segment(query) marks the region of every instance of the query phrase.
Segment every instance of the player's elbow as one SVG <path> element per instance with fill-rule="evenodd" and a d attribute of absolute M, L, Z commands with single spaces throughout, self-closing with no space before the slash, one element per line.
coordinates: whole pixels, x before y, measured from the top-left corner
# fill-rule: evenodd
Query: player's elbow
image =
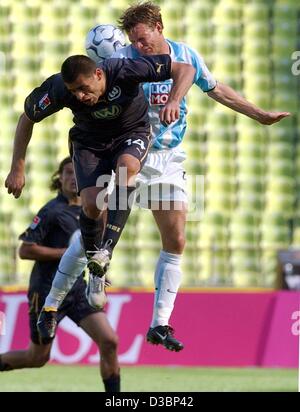
<path fill-rule="evenodd" d="M 19 255 L 20 259 L 30 259 L 28 260 L 32 259 L 32 254 L 31 252 L 32 246 L 28 244 L 24 243 L 22 243 L 19 249 Z"/>
<path fill-rule="evenodd" d="M 217 83 L 213 90 L 207 92 L 207 95 L 212 98 L 213 98 L 213 99 L 217 97 L 221 91 L 221 87 L 222 88 L 220 83 Z"/>
<path fill-rule="evenodd" d="M 228 86 L 224 84 L 218 82 L 214 88 L 214 89 L 208 92 L 207 93 L 208 96 L 217 101 L 222 103 L 226 101 L 232 97 L 232 89 Z"/>
<path fill-rule="evenodd" d="M 34 354 L 30 356 L 29 361 L 28 367 L 33 368 L 40 368 L 46 365 L 50 359 L 50 354 L 48 351 L 47 353 L 39 354 Z"/>
<path fill-rule="evenodd" d="M 26 114 L 24 111 L 20 116 L 19 121 L 22 121 L 22 123 L 27 123 L 29 125 L 33 125 L 34 123 Z"/>

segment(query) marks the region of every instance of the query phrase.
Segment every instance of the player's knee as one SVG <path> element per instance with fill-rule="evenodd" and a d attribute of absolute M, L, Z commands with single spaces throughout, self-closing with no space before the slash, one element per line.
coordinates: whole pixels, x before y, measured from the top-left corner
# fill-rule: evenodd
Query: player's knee
<path fill-rule="evenodd" d="M 50 353 L 46 353 L 48 354 L 36 354 L 31 356 L 30 359 L 30 366 L 34 368 L 40 368 L 42 367 L 49 361 L 50 357 Z"/>
<path fill-rule="evenodd" d="M 105 339 L 99 344 L 100 351 L 103 356 L 109 356 L 117 353 L 118 345 L 119 341 L 118 340 L 117 334 L 113 336 Z"/>
<path fill-rule="evenodd" d="M 166 243 L 165 251 L 170 253 L 177 254 L 182 254 L 185 246 L 186 240 L 184 234 L 178 234 L 175 236 L 169 236 Z"/>
<path fill-rule="evenodd" d="M 139 173 L 140 169 L 140 162 L 136 159 L 131 159 L 129 160 L 125 159 L 127 160 L 122 160 L 118 163 L 117 174 L 117 179 L 118 183 L 124 185 L 125 181 L 130 183 L 136 176 Z"/>
<path fill-rule="evenodd" d="M 181 234 L 180 236 L 179 234 L 175 240 L 175 247 L 177 251 L 178 254 L 182 254 L 183 251 L 185 246 L 186 241 L 185 236 Z"/>
<path fill-rule="evenodd" d="M 99 216 L 100 215 L 100 211 L 97 206 L 96 203 L 97 202 L 85 202 L 87 203 L 83 206 L 83 210 L 85 214 L 88 218 L 96 220 Z"/>
<path fill-rule="evenodd" d="M 135 163 L 130 163 L 127 169 L 128 177 L 128 178 L 132 180 L 139 172 L 140 168 L 140 163 L 138 162 L 133 162 Z"/>

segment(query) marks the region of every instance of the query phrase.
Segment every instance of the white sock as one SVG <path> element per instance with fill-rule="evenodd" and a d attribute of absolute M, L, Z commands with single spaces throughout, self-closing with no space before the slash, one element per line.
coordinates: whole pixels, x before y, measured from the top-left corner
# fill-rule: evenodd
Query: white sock
<path fill-rule="evenodd" d="M 85 255 L 85 251 L 82 244 L 80 232 L 73 238 L 71 243 L 66 251 L 62 257 L 60 261 L 59 266 L 52 283 L 52 287 L 48 295 L 45 300 L 44 307 L 51 307 L 57 309 L 62 303 L 64 299 L 67 294 L 71 289 L 75 282 L 82 273 L 85 268 L 87 263 L 87 259 Z"/>
<path fill-rule="evenodd" d="M 155 327 L 159 325 L 168 325 L 172 312 L 177 294 L 177 292 L 181 282 L 182 273 L 180 267 L 181 255 L 169 253 L 162 250 L 156 267 L 154 283 L 155 281 L 155 297 L 151 327 Z"/>

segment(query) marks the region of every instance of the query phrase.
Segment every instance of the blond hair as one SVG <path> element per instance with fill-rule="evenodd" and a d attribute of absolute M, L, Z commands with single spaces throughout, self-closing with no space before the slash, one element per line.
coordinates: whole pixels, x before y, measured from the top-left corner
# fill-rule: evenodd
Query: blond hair
<path fill-rule="evenodd" d="M 163 24 L 161 14 L 161 10 L 159 6 L 149 1 L 145 2 L 140 2 L 133 5 L 126 9 L 121 16 L 118 21 L 118 26 L 119 24 L 120 29 L 128 33 L 139 23 L 145 24 L 152 28 L 155 28 L 156 23 L 160 23 L 163 29 Z"/>

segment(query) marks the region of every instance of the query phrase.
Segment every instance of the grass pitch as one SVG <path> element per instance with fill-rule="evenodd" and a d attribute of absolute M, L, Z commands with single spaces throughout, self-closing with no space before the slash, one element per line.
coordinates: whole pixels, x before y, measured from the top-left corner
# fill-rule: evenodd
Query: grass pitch
<path fill-rule="evenodd" d="M 121 383 L 123 392 L 297 392 L 298 376 L 297 370 L 293 369 L 234 368 L 200 368 L 194 367 L 190 368 L 180 367 L 122 367 L 122 379 Z M 0 392 L 98 392 L 104 390 L 99 374 L 98 368 L 93 366 L 65 366 L 49 365 L 39 369 L 31 369 L 0 373 Z"/>

